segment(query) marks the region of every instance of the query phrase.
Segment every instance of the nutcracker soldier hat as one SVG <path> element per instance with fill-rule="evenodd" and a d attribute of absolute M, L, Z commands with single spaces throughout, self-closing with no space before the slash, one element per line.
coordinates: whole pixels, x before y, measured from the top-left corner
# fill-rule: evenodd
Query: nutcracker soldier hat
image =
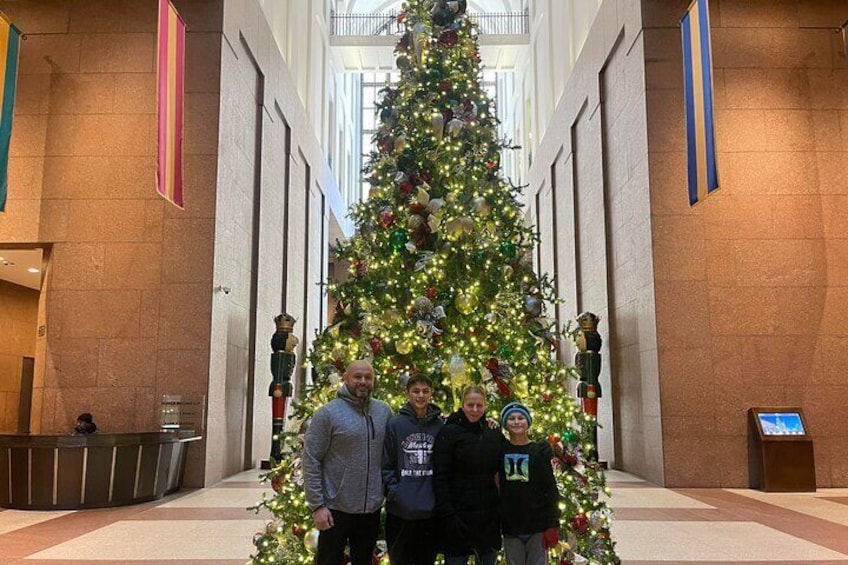
<path fill-rule="evenodd" d="M 577 317 L 577 321 L 580 329 L 584 330 L 593 331 L 597 331 L 597 328 L 600 321 L 600 317 L 595 314 L 588 311 L 584 312 Z"/>
<path fill-rule="evenodd" d="M 275 317 L 274 319 L 276 326 L 277 331 L 290 332 L 292 331 L 295 323 L 296 323 L 296 319 L 292 316 L 286 313 L 287 314 L 281 314 Z"/>

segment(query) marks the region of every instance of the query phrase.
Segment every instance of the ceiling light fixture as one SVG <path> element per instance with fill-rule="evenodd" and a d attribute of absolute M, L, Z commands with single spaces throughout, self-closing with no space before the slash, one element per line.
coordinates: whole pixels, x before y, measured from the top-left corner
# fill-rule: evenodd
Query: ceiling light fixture
<path fill-rule="evenodd" d="M 26 270 L 30 273 L 36 274 L 34 273 L 39 273 L 40 271 L 39 269 L 32 267 L 31 267 Z"/>

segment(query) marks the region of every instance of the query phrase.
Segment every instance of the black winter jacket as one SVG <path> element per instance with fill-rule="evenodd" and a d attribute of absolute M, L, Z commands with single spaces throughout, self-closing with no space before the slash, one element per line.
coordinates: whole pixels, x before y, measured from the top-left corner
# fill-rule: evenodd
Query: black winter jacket
<path fill-rule="evenodd" d="M 551 462 L 553 455 L 550 445 L 546 442 L 531 442 L 525 445 L 515 445 L 505 442 L 503 458 L 504 462 L 499 471 L 500 483 L 502 528 L 504 535 L 514 536 L 535 534 L 559 525 L 560 512 L 558 507 L 559 493 Z"/>
<path fill-rule="evenodd" d="M 408 403 L 400 409 L 399 414 L 389 420 L 386 431 L 382 463 L 382 474 L 387 500 L 386 509 L 388 513 L 406 520 L 419 520 L 432 517 L 435 512 L 435 501 L 433 483 L 433 450 L 436 437 L 444 424 L 440 418 L 441 410 L 434 404 L 429 404 L 425 418 L 418 418 L 414 408 Z"/>
<path fill-rule="evenodd" d="M 459 556 L 500 549 L 501 541 L 498 491 L 495 480 L 500 464 L 504 439 L 500 432 L 489 428 L 484 418 L 474 423 L 470 422 L 460 408 L 450 415 L 444 427 L 437 438 L 434 450 L 434 478 L 437 514 L 441 519 L 441 538 L 442 548 L 446 555 Z"/>

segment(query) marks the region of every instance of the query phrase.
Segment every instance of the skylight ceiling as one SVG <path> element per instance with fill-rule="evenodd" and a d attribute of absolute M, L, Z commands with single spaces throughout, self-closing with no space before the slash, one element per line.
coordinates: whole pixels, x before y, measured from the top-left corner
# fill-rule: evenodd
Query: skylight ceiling
<path fill-rule="evenodd" d="M 336 2 L 337 9 L 341 11 L 355 13 L 379 13 L 388 11 L 392 9 L 399 9 L 402 2 L 401 0 L 345 0 Z M 511 12 L 520 11 L 526 0 L 468 0 L 469 10 L 479 13 L 492 12 Z"/>

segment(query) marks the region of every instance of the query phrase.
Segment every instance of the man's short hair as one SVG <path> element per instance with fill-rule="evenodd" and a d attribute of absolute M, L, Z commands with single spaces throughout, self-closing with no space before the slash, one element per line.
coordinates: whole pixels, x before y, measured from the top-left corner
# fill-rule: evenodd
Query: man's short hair
<path fill-rule="evenodd" d="M 417 374 L 410 377 L 406 384 L 406 390 L 409 391 L 413 385 L 418 384 L 422 384 L 428 386 L 432 390 L 434 387 L 433 382 L 430 378 L 425 375 L 421 374 Z"/>

